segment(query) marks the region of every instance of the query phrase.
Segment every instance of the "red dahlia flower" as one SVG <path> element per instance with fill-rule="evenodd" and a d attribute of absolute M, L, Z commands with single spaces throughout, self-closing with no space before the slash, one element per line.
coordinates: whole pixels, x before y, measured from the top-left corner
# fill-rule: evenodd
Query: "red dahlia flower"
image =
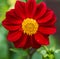
<path fill-rule="evenodd" d="M 37 4 L 35 0 L 29 0 L 26 2 L 17 1 L 15 5 L 15 8 L 11 10 L 6 13 L 6 17 L 4 21 L 3 20 L 3 25 L 8 31 L 9 29 L 8 37 L 7 37 L 9 41 L 14 43 L 15 47 L 20 48 L 27 48 L 31 47 L 34 48 L 38 48 L 42 45 L 48 45 L 49 44 L 49 40 L 48 36 L 51 34 L 54 34 L 56 32 L 56 28 L 55 28 L 54 24 L 56 20 L 56 17 L 53 11 L 47 7 L 45 3 L 43 2 L 42 2 L 38 4 Z"/>

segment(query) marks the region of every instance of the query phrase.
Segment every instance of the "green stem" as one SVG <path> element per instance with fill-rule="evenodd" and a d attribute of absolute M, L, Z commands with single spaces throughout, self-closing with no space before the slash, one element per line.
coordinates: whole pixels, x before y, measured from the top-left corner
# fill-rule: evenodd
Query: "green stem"
<path fill-rule="evenodd" d="M 26 1 L 27 3 L 27 0 Z"/>
<path fill-rule="evenodd" d="M 48 52 L 50 50 L 45 46 L 42 47 Z"/>
<path fill-rule="evenodd" d="M 32 59 L 32 55 L 35 53 L 36 49 L 31 48 L 29 49 L 28 49 L 27 53 L 28 51 L 28 55 L 26 59 Z"/>

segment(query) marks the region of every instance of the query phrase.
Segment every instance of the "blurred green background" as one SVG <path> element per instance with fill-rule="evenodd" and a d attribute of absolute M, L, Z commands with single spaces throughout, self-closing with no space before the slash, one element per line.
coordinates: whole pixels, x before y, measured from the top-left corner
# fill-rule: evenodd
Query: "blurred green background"
<path fill-rule="evenodd" d="M 13 8 L 16 1 L 15 0 L 0 0 L 0 59 L 24 59 L 26 55 L 27 56 L 28 55 L 27 52 L 21 49 L 16 49 L 16 48 L 14 48 L 13 44 L 7 41 L 6 35 L 7 36 L 8 31 L 2 26 L 2 22 L 4 19 L 5 18 L 6 11 L 8 11 L 10 8 Z M 56 24 L 57 29 L 58 29 L 57 32 L 55 35 L 52 35 L 49 37 L 50 38 L 50 45 L 48 47 L 49 49 L 54 50 L 54 54 L 56 59 L 60 59 L 60 40 L 59 40 L 59 35 L 60 35 L 60 33 L 59 33 L 59 27 L 60 25 L 59 24 L 60 23 L 60 20 L 59 23 L 58 22 Z M 60 10 L 59 5 L 60 5 L 60 3 L 58 1 L 54 1 L 53 0 L 50 2 L 50 1 L 43 0 L 47 3 L 48 6 L 51 7 L 51 9 L 53 9 L 55 12 L 57 16 L 57 18 L 59 18 L 59 14 L 57 13 L 57 9 L 58 11 Z M 36 52 L 33 54 L 32 59 L 42 59 L 42 55 L 37 52 Z M 38 3 L 40 0 L 37 0 Z M 41 48 L 38 49 L 41 50 Z M 43 52 L 44 50 L 42 49 Z M 54 4 L 56 4 L 54 5 Z M 52 7 L 52 6 L 54 6 Z M 24 0 L 25 1 L 25 0 Z M 59 3 L 59 4 L 58 3 Z M 58 7 L 58 8 L 57 8 Z M 59 10 L 58 10 L 59 9 Z"/>

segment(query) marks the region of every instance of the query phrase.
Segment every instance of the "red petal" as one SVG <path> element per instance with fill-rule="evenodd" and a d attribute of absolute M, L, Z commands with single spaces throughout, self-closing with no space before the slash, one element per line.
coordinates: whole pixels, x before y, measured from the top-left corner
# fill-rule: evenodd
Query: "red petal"
<path fill-rule="evenodd" d="M 10 31 L 17 30 L 21 27 L 19 26 L 21 25 L 11 24 L 8 22 L 6 21 L 8 20 L 4 20 L 2 23 L 5 28 Z"/>
<path fill-rule="evenodd" d="M 22 36 L 22 32 L 18 31 L 14 32 L 10 31 L 8 34 L 8 40 L 12 42 L 16 41 Z"/>
<path fill-rule="evenodd" d="M 36 9 L 36 1 L 34 0 L 28 0 L 28 2 L 26 4 L 26 9 L 27 17 L 33 17 L 34 14 Z"/>
<path fill-rule="evenodd" d="M 27 35 L 24 34 L 18 41 L 14 42 L 15 47 L 18 48 L 23 48 L 25 45 L 27 41 Z"/>
<path fill-rule="evenodd" d="M 6 18 L 4 22 L 6 24 L 20 24 L 22 21 L 22 19 L 16 15 L 15 10 L 13 9 L 9 11 L 6 13 Z"/>
<path fill-rule="evenodd" d="M 32 47 L 33 48 L 39 48 L 40 46 L 40 44 L 39 44 L 35 41 L 34 36 L 28 36 L 28 39 L 24 47 L 24 49 Z"/>
<path fill-rule="evenodd" d="M 56 16 L 54 15 L 53 15 L 51 20 L 45 23 L 40 23 L 40 26 L 45 27 L 50 27 L 55 25 L 56 20 Z"/>
<path fill-rule="evenodd" d="M 27 41 L 24 47 L 24 49 L 32 47 L 31 46 L 31 41 L 29 36 L 28 35 Z"/>
<path fill-rule="evenodd" d="M 56 32 L 56 28 L 54 27 L 39 27 L 39 31 L 44 34 L 54 34 Z"/>
<path fill-rule="evenodd" d="M 15 10 L 13 9 L 9 10 L 6 14 L 6 18 L 11 20 L 12 19 L 18 19 L 19 17 L 15 14 Z"/>
<path fill-rule="evenodd" d="M 54 14 L 52 10 L 48 10 L 44 16 L 42 18 L 38 19 L 38 23 L 45 23 L 52 19 L 53 14 Z"/>
<path fill-rule="evenodd" d="M 21 25 L 22 21 L 23 20 L 11 19 L 5 19 L 2 23 L 5 25 Z"/>
<path fill-rule="evenodd" d="M 26 18 L 25 7 L 25 3 L 20 1 L 17 1 L 15 5 L 15 11 L 18 16 L 23 18 L 24 20 Z"/>
<path fill-rule="evenodd" d="M 36 9 L 35 16 L 34 14 L 35 19 L 37 19 L 43 16 L 45 13 L 47 9 L 46 4 L 44 2 L 40 2 L 42 3 L 38 4 Z"/>
<path fill-rule="evenodd" d="M 57 16 L 53 15 L 52 19 L 43 25 L 48 25 L 46 26 L 50 25 L 48 26 L 53 25 L 54 25 L 56 21 L 56 17 Z"/>
<path fill-rule="evenodd" d="M 48 45 L 49 43 L 48 37 L 46 37 L 39 33 L 36 33 L 35 36 L 35 40 L 41 45 Z"/>
<path fill-rule="evenodd" d="M 33 35 L 31 38 L 31 43 L 33 48 L 39 48 L 40 46 L 41 45 L 37 43 Z"/>
<path fill-rule="evenodd" d="M 17 30 L 21 27 L 19 26 L 14 25 L 16 26 L 13 25 L 7 25 L 3 24 L 3 25 L 7 30 L 12 31 Z"/>

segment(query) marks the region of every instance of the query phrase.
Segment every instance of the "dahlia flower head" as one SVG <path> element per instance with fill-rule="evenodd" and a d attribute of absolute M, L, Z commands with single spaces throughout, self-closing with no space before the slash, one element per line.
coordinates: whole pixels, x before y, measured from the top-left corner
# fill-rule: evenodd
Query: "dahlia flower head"
<path fill-rule="evenodd" d="M 55 24 L 56 20 L 56 17 L 54 13 L 51 9 L 46 6 L 45 2 L 41 2 L 37 4 L 35 0 L 28 0 L 27 2 L 17 1 L 16 2 L 14 9 L 12 9 L 8 11 L 7 10 L 6 17 L 2 23 L 5 28 L 9 31 L 7 37 L 8 41 L 12 42 L 16 48 L 24 48 L 24 49 L 32 47 L 33 48 L 38 48 L 43 45 L 48 45 L 49 43 L 49 35 L 54 34 L 56 32 L 56 28 L 54 24 Z"/>

